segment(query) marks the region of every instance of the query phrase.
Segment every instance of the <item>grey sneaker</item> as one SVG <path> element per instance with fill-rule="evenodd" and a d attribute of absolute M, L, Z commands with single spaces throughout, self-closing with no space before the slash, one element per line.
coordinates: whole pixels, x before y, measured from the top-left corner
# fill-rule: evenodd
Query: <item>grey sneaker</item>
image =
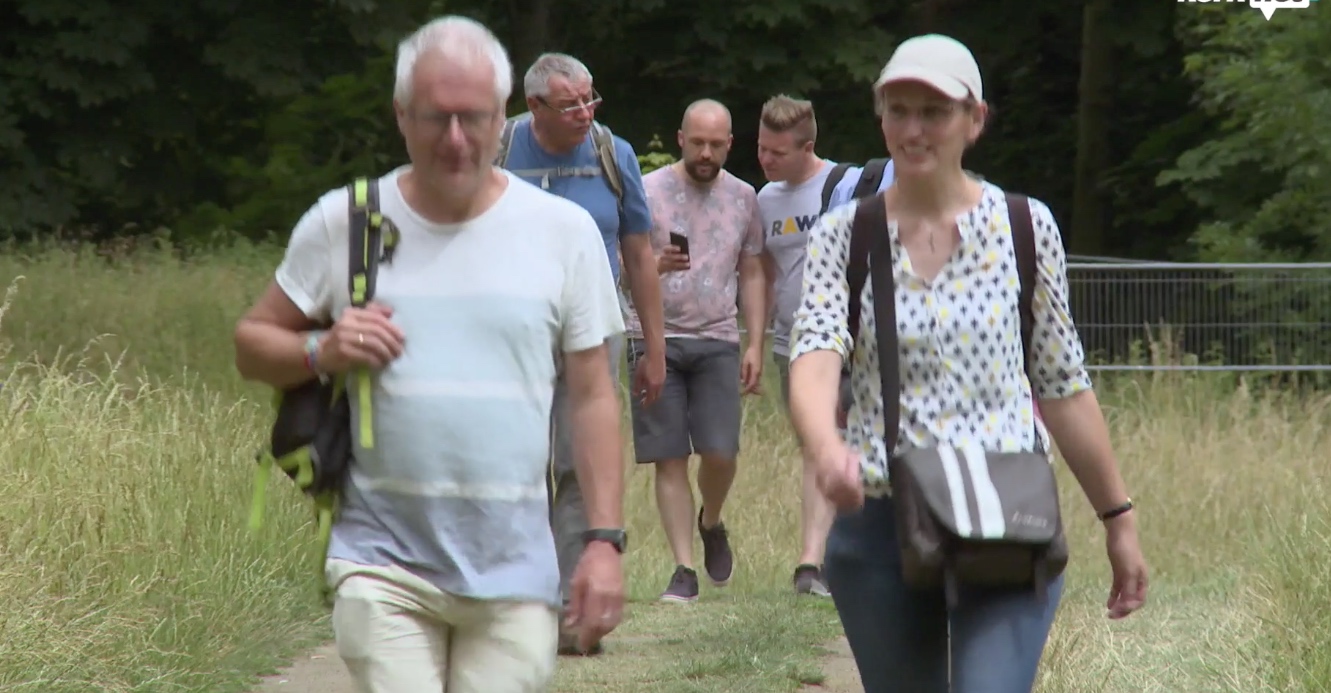
<path fill-rule="evenodd" d="M 711 582 L 718 587 L 723 587 L 727 585 L 733 574 L 733 554 L 728 539 L 728 534 L 723 522 L 719 522 L 713 528 L 704 528 L 702 524 L 702 512 L 700 508 L 698 519 L 698 529 L 702 540 L 704 551 L 704 566 Z"/>
<path fill-rule="evenodd" d="M 796 568 L 792 579 L 796 594 L 803 595 L 811 595 L 823 597 L 830 597 L 830 592 L 823 578 L 819 566 L 803 564 Z"/>
<path fill-rule="evenodd" d="M 681 565 L 676 568 L 666 589 L 660 597 L 660 601 L 684 603 L 694 602 L 699 596 L 699 583 L 697 575 L 694 570 Z"/>

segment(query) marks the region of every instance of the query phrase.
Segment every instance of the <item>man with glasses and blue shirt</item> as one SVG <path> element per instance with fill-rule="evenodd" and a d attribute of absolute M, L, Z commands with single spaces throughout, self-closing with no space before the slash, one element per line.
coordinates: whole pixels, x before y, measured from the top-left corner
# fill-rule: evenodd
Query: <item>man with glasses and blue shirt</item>
<path fill-rule="evenodd" d="M 539 56 L 525 74 L 523 87 L 529 111 L 506 122 L 495 164 L 550 193 L 567 199 L 586 209 L 599 227 L 614 280 L 622 286 L 620 262 L 643 329 L 646 352 L 632 375 L 631 395 L 649 404 L 658 398 L 666 376 L 663 314 L 657 260 L 648 239 L 652 224 L 636 153 L 631 145 L 594 119 L 603 98 L 594 90 L 592 75 L 582 62 L 566 54 L 548 53 Z M 552 420 L 551 526 L 554 534 L 561 576 L 560 585 L 566 604 L 569 597 L 569 584 L 586 542 L 599 539 L 589 534 L 582 493 L 578 485 L 572 451 L 567 389 L 561 372 L 556 388 Z M 618 383 L 624 344 L 622 333 L 609 340 L 609 369 Z M 572 633 L 561 632 L 559 654 L 599 654 L 600 643 L 585 651 L 578 648 Z M 522 243 L 521 228 L 514 229 L 513 243 Z"/>

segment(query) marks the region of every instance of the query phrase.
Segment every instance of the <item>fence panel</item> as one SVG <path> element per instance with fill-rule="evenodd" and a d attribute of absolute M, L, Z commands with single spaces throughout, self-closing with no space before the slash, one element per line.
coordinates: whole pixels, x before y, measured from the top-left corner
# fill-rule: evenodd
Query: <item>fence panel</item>
<path fill-rule="evenodd" d="M 1331 371 L 1331 263 L 1265 264 L 1114 262 L 1071 262 L 1068 266 L 1071 310 L 1094 370 Z"/>

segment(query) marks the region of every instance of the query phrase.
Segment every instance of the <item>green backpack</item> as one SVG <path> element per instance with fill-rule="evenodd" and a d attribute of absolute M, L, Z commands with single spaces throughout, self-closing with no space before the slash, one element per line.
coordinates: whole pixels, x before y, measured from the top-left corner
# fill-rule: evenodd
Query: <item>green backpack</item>
<path fill-rule="evenodd" d="M 249 527 L 256 532 L 262 525 L 267 486 L 273 465 L 282 470 L 313 503 L 317 519 L 320 545 L 319 570 L 321 576 L 331 536 L 332 524 L 349 470 L 354 461 L 351 408 L 346 378 L 356 376 L 361 446 L 374 447 L 370 374 L 367 369 L 358 369 L 348 374 L 310 381 L 275 393 L 276 415 L 266 448 L 260 450 Z M 401 236 L 394 223 L 380 213 L 377 180 L 361 177 L 349 186 L 350 213 L 348 286 L 351 307 L 365 307 L 374 295 L 379 262 L 390 262 Z"/>

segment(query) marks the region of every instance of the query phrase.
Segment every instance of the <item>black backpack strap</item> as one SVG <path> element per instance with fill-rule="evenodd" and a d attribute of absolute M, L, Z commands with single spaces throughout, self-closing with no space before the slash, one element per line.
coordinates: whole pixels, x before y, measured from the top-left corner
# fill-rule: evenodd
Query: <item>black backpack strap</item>
<path fill-rule="evenodd" d="M 378 269 L 384 244 L 384 229 L 392 226 L 380 213 L 377 179 L 360 177 L 349 186 L 349 208 L 350 218 L 348 238 L 348 284 L 351 306 L 365 307 L 375 295 Z M 352 375 L 357 378 L 360 418 L 361 445 L 366 448 L 374 448 L 370 373 L 364 369 L 359 369 Z M 390 247 L 396 246 L 397 234 L 395 228 L 390 233 Z"/>
<path fill-rule="evenodd" d="M 855 199 L 862 199 L 877 193 L 890 158 L 874 158 L 865 163 L 862 169 L 860 178 L 857 182 L 854 192 Z"/>
<path fill-rule="evenodd" d="M 844 177 L 845 173 L 853 165 L 848 163 L 837 163 L 829 174 L 822 189 L 820 214 L 828 211 L 832 196 L 836 187 Z"/>
<path fill-rule="evenodd" d="M 348 239 L 349 244 L 348 288 L 352 307 L 364 307 L 373 297 L 376 285 L 378 262 L 380 257 L 382 218 L 371 219 L 379 214 L 378 188 L 377 181 L 361 177 L 352 182 L 349 191 L 349 207 L 350 219 Z"/>

